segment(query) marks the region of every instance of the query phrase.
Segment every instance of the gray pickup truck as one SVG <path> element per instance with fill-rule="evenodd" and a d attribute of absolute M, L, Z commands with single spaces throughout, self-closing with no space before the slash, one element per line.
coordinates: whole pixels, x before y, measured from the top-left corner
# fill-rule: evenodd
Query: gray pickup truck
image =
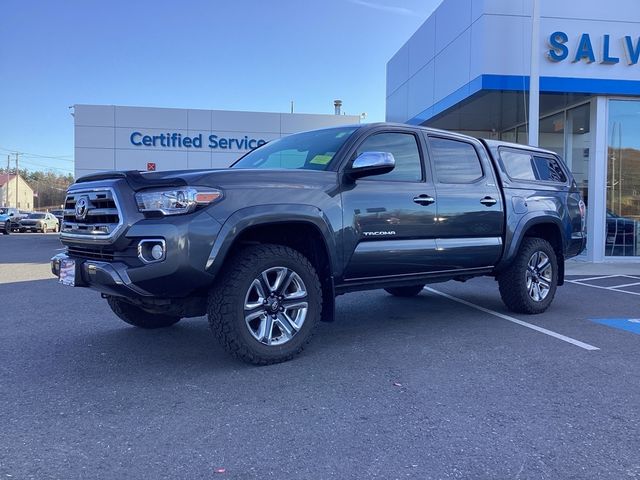
<path fill-rule="evenodd" d="M 51 268 L 62 284 L 91 288 L 100 292 L 116 315 L 129 324 L 144 328 L 168 327 L 186 317 L 207 315 L 213 332 L 230 353 L 255 365 L 286 361 L 301 351 L 319 321 L 333 320 L 335 296 L 359 290 L 384 289 L 393 296 L 408 297 L 418 295 L 426 284 L 486 275 L 496 277 L 504 304 L 515 312 L 533 314 L 547 310 L 564 278 L 564 260 L 580 253 L 585 247 L 585 206 L 569 170 L 555 152 L 407 125 L 383 123 L 332 128 L 291 135 L 254 149 L 227 169 L 159 172 L 108 172 L 81 177 L 68 191 L 60 237 L 67 251 L 52 258 Z"/>

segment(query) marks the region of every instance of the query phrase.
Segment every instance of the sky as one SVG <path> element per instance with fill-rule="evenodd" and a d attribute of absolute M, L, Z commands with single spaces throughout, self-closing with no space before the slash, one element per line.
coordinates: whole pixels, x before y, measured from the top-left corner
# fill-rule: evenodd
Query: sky
<path fill-rule="evenodd" d="M 3 0 L 0 34 L 0 165 L 5 166 L 8 152 L 21 151 L 20 166 L 32 170 L 52 170 L 58 173 L 73 172 L 73 119 L 69 107 L 75 104 L 99 104 L 280 112 L 289 112 L 292 99 L 297 113 L 333 113 L 333 99 L 342 99 L 344 113 L 357 115 L 366 112 L 366 121 L 384 121 L 386 63 L 438 6 L 441 0 L 190 0 L 174 2 L 154 0 L 134 1 L 112 0 Z"/>

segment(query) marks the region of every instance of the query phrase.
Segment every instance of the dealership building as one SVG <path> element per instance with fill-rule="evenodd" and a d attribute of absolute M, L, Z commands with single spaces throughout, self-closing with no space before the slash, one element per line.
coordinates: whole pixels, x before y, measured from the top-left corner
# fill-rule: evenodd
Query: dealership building
<path fill-rule="evenodd" d="M 532 61 L 539 66 L 539 145 L 561 155 L 572 172 L 588 206 L 587 213 L 588 244 L 585 258 L 591 261 L 640 258 L 640 3 L 636 0 L 585 1 L 581 0 L 539 0 L 539 41 L 532 45 L 534 0 L 444 0 L 440 6 L 387 63 L 386 120 L 458 131 L 476 136 L 526 144 L 528 140 L 529 79 Z"/>
<path fill-rule="evenodd" d="M 360 123 L 360 116 L 231 111 L 98 105 L 74 105 L 75 178 L 97 172 L 112 170 L 158 170 L 214 168 L 224 168 L 248 151 L 269 141 L 292 133 L 338 125 Z"/>

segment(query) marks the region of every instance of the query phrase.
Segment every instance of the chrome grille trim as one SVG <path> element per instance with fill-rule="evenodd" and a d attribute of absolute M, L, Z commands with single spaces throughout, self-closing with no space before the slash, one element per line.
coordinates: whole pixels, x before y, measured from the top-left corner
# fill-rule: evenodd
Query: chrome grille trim
<path fill-rule="evenodd" d="M 65 201 L 61 231 L 61 239 L 67 239 L 79 242 L 98 243 L 110 243 L 125 225 L 120 204 L 113 188 L 109 187 L 101 187 L 102 188 L 72 190 L 68 192 Z M 89 205 L 84 219 L 75 218 L 75 202 L 82 196 L 88 197 Z"/>

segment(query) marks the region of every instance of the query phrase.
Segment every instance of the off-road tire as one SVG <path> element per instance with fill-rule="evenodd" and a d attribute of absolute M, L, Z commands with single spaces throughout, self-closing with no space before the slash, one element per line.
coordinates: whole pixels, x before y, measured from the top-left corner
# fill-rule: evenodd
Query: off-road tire
<path fill-rule="evenodd" d="M 257 365 L 267 365 L 283 362 L 291 359 L 302 351 L 311 338 L 321 317 L 322 301 L 321 283 L 311 262 L 298 251 L 285 246 L 272 244 L 262 244 L 244 247 L 233 255 L 226 263 L 210 291 L 208 299 L 208 318 L 212 332 L 225 349 L 233 356 L 246 362 Z M 244 313 L 245 297 L 254 279 L 268 268 L 285 267 L 295 272 L 303 281 L 306 289 L 308 308 L 304 322 L 298 332 L 288 341 L 281 345 L 265 345 L 252 336 L 245 322 Z"/>
<path fill-rule="evenodd" d="M 388 293 L 394 296 L 399 297 L 412 297 L 416 296 L 422 292 L 424 288 L 424 285 L 414 285 L 416 286 L 393 287 L 383 289 Z"/>
<path fill-rule="evenodd" d="M 180 321 L 180 317 L 152 313 L 148 312 L 117 297 L 109 296 L 107 301 L 112 311 L 121 319 L 128 324 L 145 329 L 152 329 L 169 327 Z"/>
<path fill-rule="evenodd" d="M 557 288 L 558 276 L 558 267 L 556 254 L 550 243 L 543 239 L 534 237 L 527 237 L 523 240 L 517 255 L 512 264 L 498 275 L 499 290 L 503 301 L 510 310 L 517 313 L 532 314 L 542 313 L 547 310 L 553 300 Z M 551 264 L 552 272 L 549 291 L 544 299 L 536 302 L 528 293 L 526 276 L 530 259 L 535 252 L 542 252 L 548 257 Z"/>

